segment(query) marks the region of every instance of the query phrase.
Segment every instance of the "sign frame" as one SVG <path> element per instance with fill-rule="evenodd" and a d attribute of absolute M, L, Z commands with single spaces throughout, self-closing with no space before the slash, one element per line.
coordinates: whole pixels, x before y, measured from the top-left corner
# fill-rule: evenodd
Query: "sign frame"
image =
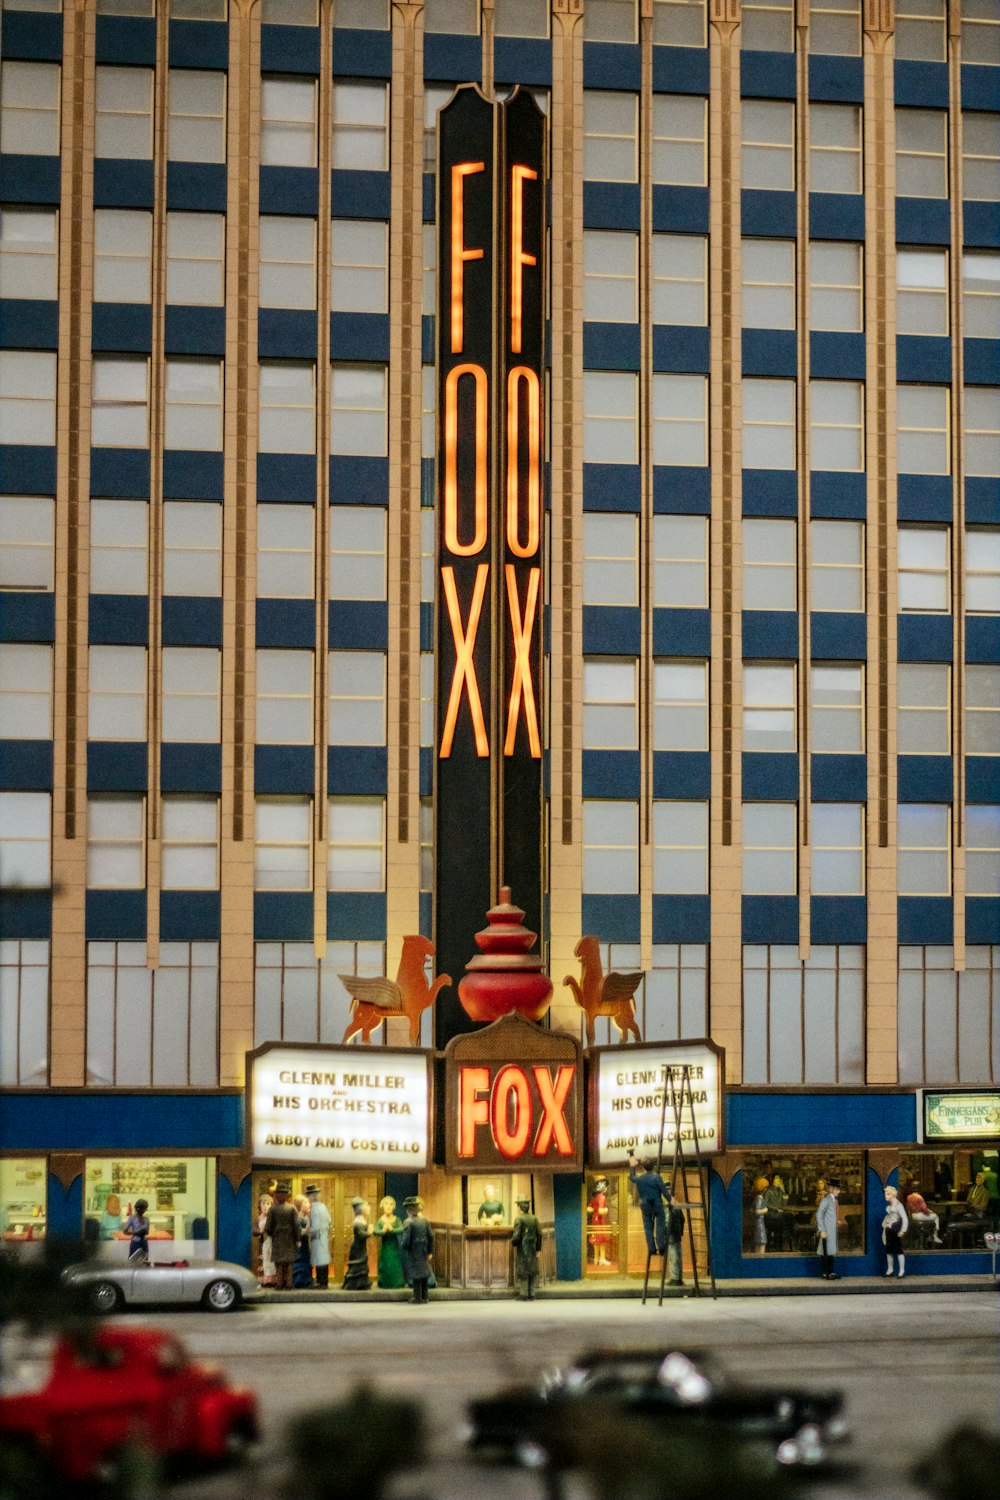
<path fill-rule="evenodd" d="M 600 1069 L 602 1057 L 614 1055 L 624 1062 L 642 1052 L 655 1049 L 669 1054 L 671 1050 L 705 1048 L 715 1056 L 717 1061 L 719 1085 L 717 1137 L 709 1147 L 699 1140 L 697 1155 L 704 1158 L 714 1157 L 725 1153 L 726 1103 L 725 1050 L 707 1036 L 668 1042 L 619 1043 L 589 1048 L 585 1054 L 587 1066 L 587 1100 L 588 1148 L 587 1169 L 624 1170 L 628 1160 L 615 1156 L 602 1155 L 600 1149 Z M 662 1161 L 669 1161 L 673 1155 L 672 1145 L 665 1143 Z M 685 1156 L 696 1154 L 692 1145 L 685 1147 Z M 666 1123 L 670 1124 L 669 1104 Z"/>
<path fill-rule="evenodd" d="M 996 1111 L 1000 1116 L 1000 1087 L 988 1088 L 965 1088 L 945 1088 L 939 1089 L 921 1088 L 916 1091 L 917 1103 L 917 1139 L 920 1144 L 944 1145 L 950 1142 L 995 1142 L 1000 1146 L 1000 1121 L 987 1133 L 966 1132 L 961 1134 L 937 1133 L 928 1129 L 930 1101 L 953 1099 L 980 1099 L 996 1101 Z"/>
<path fill-rule="evenodd" d="M 348 1044 L 300 1043 L 273 1040 L 246 1052 L 244 1096 L 244 1151 L 254 1165 L 273 1167 L 278 1170 L 324 1172 L 365 1170 L 379 1172 L 393 1171 L 424 1172 L 433 1169 L 435 1158 L 435 1088 L 434 1067 L 435 1053 L 434 1049 L 397 1047 L 353 1047 Z M 409 1058 L 422 1058 L 426 1077 L 427 1097 L 427 1126 L 425 1148 L 419 1159 L 400 1152 L 398 1161 L 388 1165 L 362 1156 L 334 1162 L 319 1160 L 304 1149 L 302 1156 L 293 1159 L 255 1154 L 253 1128 L 254 1068 L 257 1061 L 269 1052 L 285 1050 L 311 1055 L 354 1056 L 371 1071 L 376 1062 L 402 1055 Z"/>

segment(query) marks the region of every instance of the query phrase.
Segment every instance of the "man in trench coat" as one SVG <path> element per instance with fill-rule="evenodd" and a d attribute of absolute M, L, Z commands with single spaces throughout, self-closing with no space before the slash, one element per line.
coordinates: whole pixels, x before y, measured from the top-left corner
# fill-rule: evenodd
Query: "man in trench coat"
<path fill-rule="evenodd" d="M 413 1303 L 419 1304 L 428 1302 L 429 1258 L 434 1248 L 434 1238 L 431 1226 L 421 1212 L 421 1200 L 415 1196 L 405 1198 L 403 1205 L 407 1218 L 399 1235 L 399 1246 L 404 1277 L 413 1287 Z"/>
<path fill-rule="evenodd" d="M 816 1221 L 818 1237 L 818 1246 L 821 1262 L 821 1274 L 824 1279 L 840 1279 L 834 1268 L 834 1258 L 838 1252 L 838 1226 L 837 1219 L 840 1182 L 836 1179 L 830 1178 L 827 1185 L 827 1192 L 818 1205 L 816 1212 Z"/>
<path fill-rule="evenodd" d="M 332 1222 L 328 1209 L 321 1199 L 319 1185 L 313 1184 L 306 1187 L 306 1192 L 310 1205 L 310 1215 L 308 1232 L 310 1261 L 315 1273 L 315 1287 L 325 1289 L 329 1284 L 329 1274 L 330 1256 L 329 1233 Z"/>
<path fill-rule="evenodd" d="M 290 1191 L 289 1183 L 277 1184 L 274 1195 L 275 1200 L 268 1213 L 264 1228 L 264 1236 L 271 1236 L 273 1261 L 275 1268 L 275 1288 L 280 1289 L 290 1289 L 292 1285 L 292 1267 L 300 1240 L 298 1215 L 294 1206 L 288 1202 Z"/>

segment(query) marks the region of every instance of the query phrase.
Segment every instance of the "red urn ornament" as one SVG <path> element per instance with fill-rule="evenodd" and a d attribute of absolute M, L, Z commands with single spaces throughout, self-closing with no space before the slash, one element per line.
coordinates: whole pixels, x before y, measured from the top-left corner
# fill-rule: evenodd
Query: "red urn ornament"
<path fill-rule="evenodd" d="M 458 986 L 459 997 L 465 1011 L 474 1021 L 490 1023 L 509 1013 L 517 1012 L 530 1021 L 540 1021 L 551 1004 L 553 984 L 542 971 L 542 957 L 529 951 L 537 936 L 522 925 L 525 912 L 512 904 L 510 888 L 505 886 L 500 889 L 500 902 L 487 912 L 488 926 L 474 936 L 480 951 L 466 966 L 467 973 Z"/>

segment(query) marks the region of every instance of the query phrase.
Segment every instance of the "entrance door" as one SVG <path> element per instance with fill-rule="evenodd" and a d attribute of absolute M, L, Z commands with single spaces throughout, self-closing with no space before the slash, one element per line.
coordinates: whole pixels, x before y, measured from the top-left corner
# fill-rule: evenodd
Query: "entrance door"
<path fill-rule="evenodd" d="M 293 1199 L 303 1195 L 306 1186 L 314 1183 L 319 1186 L 321 1199 L 331 1214 L 330 1246 L 331 1254 L 330 1283 L 342 1282 L 353 1235 L 352 1225 L 354 1216 L 351 1200 L 360 1196 L 368 1206 L 370 1224 L 377 1218 L 379 1201 L 384 1194 L 384 1175 L 370 1172 L 304 1173 L 300 1172 L 276 1173 L 272 1170 L 255 1172 L 254 1177 L 254 1231 L 257 1227 L 256 1207 L 262 1194 L 272 1191 L 277 1180 L 288 1181 Z M 377 1266 L 377 1239 L 372 1235 L 368 1243 L 370 1273 L 374 1276 Z"/>
<path fill-rule="evenodd" d="M 630 1184 L 627 1171 L 600 1173 L 589 1171 L 585 1177 L 583 1195 L 584 1223 L 584 1276 L 595 1278 L 617 1275 L 640 1275 L 645 1273 L 646 1247 L 642 1218 L 636 1189 Z"/>

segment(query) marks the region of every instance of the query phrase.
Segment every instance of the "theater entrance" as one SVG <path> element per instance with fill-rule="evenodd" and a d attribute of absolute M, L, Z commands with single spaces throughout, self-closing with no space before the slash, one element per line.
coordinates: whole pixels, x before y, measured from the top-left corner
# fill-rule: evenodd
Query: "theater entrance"
<path fill-rule="evenodd" d="M 304 1189 L 313 1183 L 319 1186 L 321 1199 L 329 1211 L 332 1222 L 330 1233 L 330 1283 L 337 1284 L 343 1280 L 348 1253 L 352 1242 L 353 1198 L 360 1197 L 366 1202 L 369 1222 L 373 1224 L 379 1213 L 379 1203 L 384 1194 L 384 1174 L 359 1171 L 347 1171 L 330 1173 L 267 1169 L 256 1169 L 253 1175 L 253 1241 L 255 1274 L 261 1271 L 261 1236 L 258 1225 L 261 1197 L 272 1192 L 279 1180 L 290 1184 L 292 1201 L 300 1198 L 303 1211 L 309 1211 Z M 378 1239 L 372 1235 L 368 1240 L 369 1270 L 374 1280 L 377 1272 Z"/>

